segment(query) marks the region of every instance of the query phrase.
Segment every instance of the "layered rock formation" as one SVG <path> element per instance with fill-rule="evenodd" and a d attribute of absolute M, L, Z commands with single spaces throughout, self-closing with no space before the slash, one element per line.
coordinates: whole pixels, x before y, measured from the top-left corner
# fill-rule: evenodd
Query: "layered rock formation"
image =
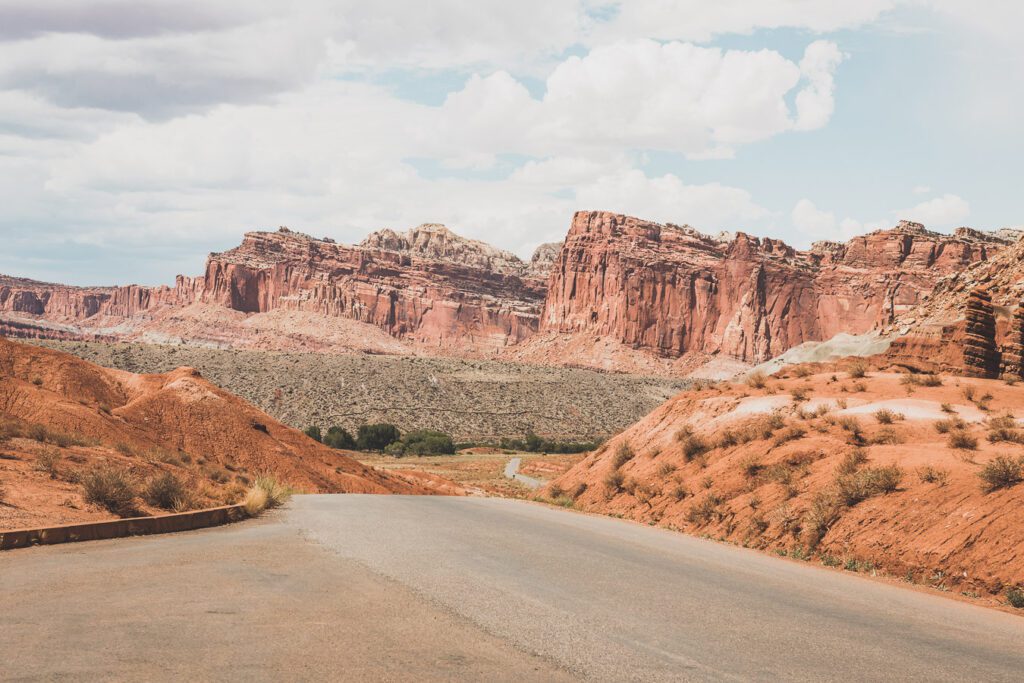
<path fill-rule="evenodd" d="M 1000 363 L 1000 357 L 995 338 L 996 332 L 995 318 L 991 301 L 991 296 L 983 287 L 972 290 L 967 305 L 967 312 L 965 326 L 965 337 L 963 341 L 963 351 L 965 375 L 980 377 L 993 377 L 997 374 Z"/>
<path fill-rule="evenodd" d="M 1001 375 L 1006 378 L 1024 378 L 1024 306 L 1018 304 L 1010 323 L 1007 333 L 1004 347 L 1001 356 Z"/>
<path fill-rule="evenodd" d="M 739 233 L 708 236 L 686 226 L 664 225 L 611 213 L 582 211 L 575 216 L 564 244 L 541 244 L 528 264 L 510 253 L 430 224 L 401 233 L 383 229 L 354 246 L 289 231 L 247 233 L 238 248 L 210 255 L 202 277 L 179 277 L 173 287 L 76 288 L 0 277 L 0 331 L 21 336 L 134 340 L 304 351 L 367 351 L 381 353 L 503 354 L 524 361 L 684 374 L 715 356 L 751 363 L 763 361 L 804 342 L 826 340 L 838 334 L 909 328 L 923 320 L 931 290 L 967 305 L 957 297 L 986 280 L 957 278 L 1007 250 L 1013 231 L 999 235 L 963 228 L 944 236 L 910 221 L 842 243 L 821 242 L 802 252 L 776 240 Z"/>
<path fill-rule="evenodd" d="M 920 303 L 939 278 L 989 256 L 1007 245 L 1004 239 L 963 228 L 951 236 L 930 232 L 917 223 L 901 222 L 896 228 L 859 237 L 844 243 L 819 243 L 802 253 L 777 240 L 755 238 L 742 233 L 711 238 L 686 226 L 664 225 L 604 212 L 581 212 L 577 214 L 552 273 L 541 325 L 543 332 L 607 336 L 634 347 L 670 357 L 695 352 L 726 355 L 752 362 L 763 361 L 803 342 L 828 339 L 840 332 L 861 333 L 891 323 L 897 316 Z"/>
<path fill-rule="evenodd" d="M 239 247 L 209 256 L 203 277 L 179 277 L 175 287 L 145 287 L 77 288 L 10 278 L 0 279 L 0 313 L 21 314 L 22 319 L 9 321 L 9 330 L 32 330 L 26 336 L 124 338 L 128 332 L 143 329 L 153 335 L 162 330 L 168 312 L 195 305 L 213 306 L 245 314 L 264 314 L 279 310 L 368 323 L 395 337 L 444 351 L 489 352 L 521 341 L 537 330 L 552 248 L 545 244 L 529 265 L 512 254 L 477 241 L 461 238 L 440 225 L 425 225 L 402 234 L 387 229 L 373 234 L 357 246 L 340 245 L 328 239 L 320 240 L 288 230 L 247 233 Z"/>

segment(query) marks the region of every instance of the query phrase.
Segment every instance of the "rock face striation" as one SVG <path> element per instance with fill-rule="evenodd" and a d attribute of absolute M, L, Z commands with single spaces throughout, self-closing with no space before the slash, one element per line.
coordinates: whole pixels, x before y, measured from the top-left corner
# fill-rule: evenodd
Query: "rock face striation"
<path fill-rule="evenodd" d="M 541 248 L 531 263 L 478 241 L 465 239 L 438 225 L 424 225 L 400 234 L 387 229 L 373 234 L 353 247 L 287 230 L 247 233 L 239 247 L 209 256 L 203 277 L 178 277 L 175 287 L 146 287 L 76 288 L 9 278 L 0 279 L 0 312 L 25 314 L 48 324 L 33 327 L 36 336 L 65 337 L 77 330 L 84 337 L 123 336 L 124 322 L 139 323 L 169 310 L 200 304 L 251 315 L 287 310 L 329 318 L 343 318 L 373 325 L 396 337 L 437 349 L 487 352 L 521 341 L 537 330 L 550 260 L 550 244 Z M 32 320 L 9 321 L 10 331 L 19 326 L 23 337 Z M 82 334 L 82 322 L 87 322 L 89 333 Z"/>
<path fill-rule="evenodd" d="M 384 229 L 351 246 L 287 230 L 247 233 L 238 248 L 209 255 L 203 276 L 179 276 L 173 287 L 78 288 L 0 277 L 0 333 L 16 336 L 134 340 L 287 350 L 360 350 L 381 353 L 434 353 L 470 356 L 501 354 L 524 361 L 683 374 L 691 364 L 715 355 L 748 363 L 764 361 L 802 343 L 904 325 L 911 312 L 926 308 L 933 288 L 952 297 L 967 285 L 956 278 L 1008 250 L 1014 231 L 999 235 L 963 228 L 948 236 L 930 231 L 909 221 L 844 242 L 820 242 L 801 252 L 778 240 L 726 232 L 712 237 L 687 226 L 664 225 L 608 212 L 578 212 L 563 243 L 541 244 L 529 262 L 479 241 L 462 238 L 441 225 L 427 224 L 402 233 Z M 977 356 L 987 369 L 993 361 Z"/>
<path fill-rule="evenodd" d="M 963 347 L 964 366 L 965 374 L 978 377 L 992 377 L 997 374 L 1000 363 L 1000 354 L 996 344 L 996 322 L 990 294 L 983 288 L 978 288 L 971 291 L 967 306 Z"/>
<path fill-rule="evenodd" d="M 576 216 L 551 275 L 540 330 L 554 333 L 608 336 L 628 345 L 670 357 L 692 352 L 721 354 L 753 362 L 763 361 L 803 342 L 828 339 L 840 332 L 862 333 L 888 324 L 921 302 L 939 278 L 988 257 L 1008 244 L 1004 239 L 964 228 L 949 236 L 927 231 L 922 225 L 903 221 L 895 228 L 855 238 L 846 243 L 820 242 L 807 251 L 798 251 L 777 240 L 755 238 L 742 233 L 711 238 L 686 226 L 664 225 L 606 212 L 579 212 Z"/>

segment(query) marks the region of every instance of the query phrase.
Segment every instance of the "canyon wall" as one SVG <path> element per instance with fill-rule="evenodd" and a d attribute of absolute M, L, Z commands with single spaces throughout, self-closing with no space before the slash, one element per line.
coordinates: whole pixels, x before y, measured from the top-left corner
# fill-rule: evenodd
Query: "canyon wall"
<path fill-rule="evenodd" d="M 891 323 L 901 314 L 918 305 L 941 277 L 986 259 L 1009 243 L 1006 239 L 964 228 L 949 236 L 928 231 L 918 224 L 903 222 L 893 229 L 874 232 L 843 243 L 822 242 L 800 252 L 777 240 L 755 238 L 742 233 L 712 237 L 685 226 L 663 225 L 607 212 L 579 212 L 550 275 L 549 290 L 541 320 L 542 332 L 607 336 L 639 349 L 670 357 L 693 351 L 726 355 L 752 362 L 761 362 L 803 342 L 827 339 L 840 332 L 862 333 Z"/>
<path fill-rule="evenodd" d="M 402 234 L 387 230 L 372 234 L 359 245 L 348 246 L 286 230 L 247 233 L 239 247 L 209 256 L 203 277 L 179 277 L 174 287 L 140 287 L 78 288 L 11 278 L 0 278 L 0 313 L 22 314 L 39 320 L 38 336 L 63 336 L 76 329 L 82 337 L 120 336 L 126 322 L 133 325 L 167 311 L 195 304 L 215 306 L 249 315 L 290 310 L 331 318 L 344 318 L 377 326 L 392 336 L 442 350 L 491 351 L 521 341 L 536 331 L 545 291 L 549 245 L 528 264 L 512 254 L 477 241 L 464 239 L 437 225 L 424 225 Z"/>

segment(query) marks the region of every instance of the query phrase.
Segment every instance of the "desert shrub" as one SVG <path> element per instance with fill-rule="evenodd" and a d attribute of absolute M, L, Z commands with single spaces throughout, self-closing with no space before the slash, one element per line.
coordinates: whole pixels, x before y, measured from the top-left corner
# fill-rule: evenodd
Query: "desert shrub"
<path fill-rule="evenodd" d="M 895 429 L 889 426 L 885 426 L 880 429 L 871 437 L 870 442 L 873 444 L 886 444 L 890 445 L 902 443 L 903 439 Z"/>
<path fill-rule="evenodd" d="M 993 443 L 1004 442 L 1020 444 L 1024 444 L 1024 432 L 1015 429 L 999 428 L 994 428 L 989 431 L 987 437 L 988 441 Z"/>
<path fill-rule="evenodd" d="M 246 509 L 250 514 L 257 514 L 263 510 L 278 507 L 286 502 L 292 495 L 294 489 L 279 481 L 273 475 L 263 474 L 256 477 L 252 486 L 247 493 L 245 501 Z M 250 506 L 249 496 L 255 490 L 262 492 L 255 495 L 254 503 L 262 501 L 262 506 L 257 509 L 255 505 Z"/>
<path fill-rule="evenodd" d="M 107 467 L 92 470 L 83 476 L 81 482 L 87 502 L 98 505 L 119 516 L 126 517 L 138 513 L 134 502 L 138 494 L 138 486 L 129 471 Z"/>
<path fill-rule="evenodd" d="M 918 478 L 923 483 L 933 483 L 943 487 L 948 483 L 949 475 L 949 471 L 945 469 L 940 469 L 930 465 L 924 465 L 917 469 Z"/>
<path fill-rule="evenodd" d="M 689 462 L 701 456 L 711 448 L 709 444 L 702 438 L 696 435 L 691 435 L 682 442 L 682 451 L 684 459 Z"/>
<path fill-rule="evenodd" d="M 48 435 L 48 431 L 44 424 L 30 424 L 25 433 L 26 437 L 39 442 L 46 442 Z"/>
<path fill-rule="evenodd" d="M 109 415 L 113 412 L 110 406 L 104 403 L 99 403 L 98 408 L 99 412 L 106 415 Z"/>
<path fill-rule="evenodd" d="M 995 416 L 987 418 L 986 423 L 989 429 L 1016 429 L 1018 425 L 1012 413 L 1008 412 L 1000 416 Z"/>
<path fill-rule="evenodd" d="M 792 425 L 774 434 L 772 442 L 774 446 L 779 446 L 784 444 L 804 437 L 806 433 L 805 429 L 797 425 Z"/>
<path fill-rule="evenodd" d="M 756 479 L 765 469 L 764 465 L 757 456 L 751 455 L 743 460 L 740 464 L 740 469 L 743 475 L 748 479 Z"/>
<path fill-rule="evenodd" d="M 859 379 L 866 377 L 868 369 L 868 365 L 865 361 L 859 360 L 853 362 L 848 369 L 848 374 L 850 378 Z"/>
<path fill-rule="evenodd" d="M 118 442 L 115 446 L 115 450 L 119 453 L 126 456 L 131 456 L 135 455 L 135 450 L 130 444 L 123 442 Z"/>
<path fill-rule="evenodd" d="M 805 378 L 813 374 L 813 371 L 808 367 L 804 365 L 798 365 L 792 369 L 793 375 L 798 378 Z"/>
<path fill-rule="evenodd" d="M 215 468 L 209 472 L 209 476 L 210 480 L 216 483 L 221 484 L 227 483 L 231 477 L 227 472 L 219 468 Z"/>
<path fill-rule="evenodd" d="M 809 396 L 809 389 L 801 387 L 799 388 L 793 388 L 790 393 L 794 401 L 799 402 L 803 402 L 807 400 Z"/>
<path fill-rule="evenodd" d="M 181 479 L 169 471 L 152 477 L 147 483 L 143 492 L 143 499 L 149 504 L 166 510 L 178 509 L 183 506 L 188 497 L 185 486 Z"/>
<path fill-rule="evenodd" d="M 318 442 L 322 442 L 322 435 L 320 427 L 315 425 L 311 425 L 304 430 L 304 434 L 310 438 Z"/>
<path fill-rule="evenodd" d="M 836 479 L 835 484 L 836 491 L 845 505 L 851 506 L 873 496 L 893 492 L 897 489 L 903 478 L 903 470 L 895 464 L 889 466 L 865 468 L 849 474 L 841 475 Z"/>
<path fill-rule="evenodd" d="M 982 487 L 987 493 L 1003 488 L 1007 488 L 1021 482 L 1024 477 L 1024 458 L 1014 458 L 1004 455 L 999 455 L 986 464 L 978 474 L 982 481 Z"/>
<path fill-rule="evenodd" d="M 713 520 L 721 518 L 721 512 L 719 508 L 723 501 L 722 498 L 712 493 L 709 493 L 698 502 L 691 505 L 687 513 L 687 521 L 692 524 L 699 525 L 705 525 Z"/>
<path fill-rule="evenodd" d="M 880 409 L 874 413 L 875 419 L 881 424 L 891 424 L 897 421 L 901 421 L 904 419 L 904 415 L 887 409 Z"/>
<path fill-rule="evenodd" d="M 35 469 L 39 471 L 47 473 L 51 479 L 56 479 L 58 475 L 58 466 L 62 458 L 62 454 L 59 450 L 52 448 L 47 448 L 37 456 L 35 464 Z"/>
<path fill-rule="evenodd" d="M 947 442 L 950 448 L 965 450 L 976 450 L 978 443 L 978 439 L 963 430 L 954 430 L 949 433 Z"/>
<path fill-rule="evenodd" d="M 607 488 L 612 491 L 618 491 L 622 489 L 625 481 L 625 475 L 620 470 L 616 469 L 608 474 L 604 479 L 604 483 Z"/>
<path fill-rule="evenodd" d="M 712 488 L 714 484 L 714 479 L 710 476 L 705 476 L 701 481 L 701 485 L 703 489 L 708 489 Z"/>
<path fill-rule="evenodd" d="M 756 389 L 763 389 L 767 384 L 767 376 L 762 371 L 756 371 L 747 376 L 746 383 L 749 387 Z"/>
<path fill-rule="evenodd" d="M 837 420 L 837 424 L 845 431 L 849 434 L 848 439 L 850 443 L 857 444 L 864 444 L 865 440 L 862 427 L 858 419 L 852 416 L 843 416 Z"/>
<path fill-rule="evenodd" d="M 855 393 L 861 393 L 866 391 L 867 387 L 865 383 L 861 382 L 856 382 L 851 385 L 851 390 Z"/>
<path fill-rule="evenodd" d="M 573 500 L 577 499 L 586 492 L 588 486 L 585 482 L 581 482 L 575 486 L 568 494 Z"/>
<path fill-rule="evenodd" d="M 624 441 L 619 444 L 612 461 L 613 469 L 618 469 L 627 462 L 635 457 L 635 453 L 629 443 Z"/>
<path fill-rule="evenodd" d="M 680 501 L 687 497 L 689 493 L 685 487 L 681 484 L 677 484 L 677 485 L 673 487 L 669 494 L 675 501 Z"/>
<path fill-rule="evenodd" d="M 1009 605 L 1017 609 L 1021 609 L 1024 608 L 1024 589 L 1018 586 L 1008 587 L 1005 593 Z"/>
<path fill-rule="evenodd" d="M 386 450 L 389 454 L 398 455 L 449 455 L 455 453 L 455 444 L 450 435 L 442 432 L 430 430 L 415 430 L 406 434 L 401 440 L 388 445 Z"/>
<path fill-rule="evenodd" d="M 976 394 L 976 390 L 974 386 L 970 385 L 967 385 L 962 388 L 961 392 L 964 398 L 969 401 L 973 402 Z"/>
<path fill-rule="evenodd" d="M 945 413 L 950 414 L 954 414 L 955 410 L 950 403 L 942 403 L 940 406 L 940 410 Z"/>
<path fill-rule="evenodd" d="M 399 430 L 395 425 L 386 423 L 378 423 L 374 424 L 360 425 L 358 428 L 356 443 L 359 450 L 370 451 L 382 451 L 389 445 L 401 439 L 401 434 Z"/>
<path fill-rule="evenodd" d="M 947 419 L 939 420 L 934 423 L 934 428 L 941 434 L 946 434 L 954 431 L 966 429 L 966 422 L 957 417 Z"/>
<path fill-rule="evenodd" d="M 737 432 L 731 429 L 725 429 L 720 434 L 717 446 L 720 448 L 729 448 L 741 443 L 741 437 Z"/>
<path fill-rule="evenodd" d="M 851 474 L 857 471 L 861 465 L 867 461 L 867 454 L 865 449 L 857 448 L 845 454 L 837 467 L 837 475 L 846 475 Z"/>
<path fill-rule="evenodd" d="M 666 462 L 659 465 L 656 472 L 657 476 L 662 478 L 666 478 L 672 474 L 676 470 L 676 466 L 674 464 Z"/>
<path fill-rule="evenodd" d="M 901 379 L 901 383 L 905 385 L 915 386 L 934 387 L 942 386 L 943 383 L 941 377 L 936 374 L 932 373 L 921 375 L 911 374 L 907 373 Z"/>
<path fill-rule="evenodd" d="M 835 491 L 827 490 L 819 492 L 815 495 L 804 517 L 802 525 L 804 534 L 804 539 L 808 546 L 812 548 L 816 547 L 829 530 L 840 518 L 845 507 L 843 500 Z"/>

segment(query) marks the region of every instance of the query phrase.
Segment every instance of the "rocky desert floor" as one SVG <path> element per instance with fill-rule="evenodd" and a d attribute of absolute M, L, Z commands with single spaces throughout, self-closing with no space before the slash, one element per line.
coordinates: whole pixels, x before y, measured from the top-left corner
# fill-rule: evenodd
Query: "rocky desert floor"
<path fill-rule="evenodd" d="M 522 453 L 500 449 L 482 448 L 470 448 L 450 456 L 405 457 L 399 458 L 381 454 L 352 452 L 347 454 L 365 465 L 391 473 L 412 477 L 415 481 L 427 476 L 432 480 L 439 478 L 453 482 L 470 495 L 494 495 L 512 498 L 531 498 L 535 492 L 520 482 L 507 478 L 504 473 L 505 466 L 513 458 L 521 458 L 520 473 L 543 482 L 547 482 L 563 474 L 584 458 L 585 454 L 546 454 Z"/>
<path fill-rule="evenodd" d="M 588 440 L 610 436 L 626 428 L 687 386 L 686 380 L 571 368 L 555 368 L 510 362 L 361 354 L 284 353 L 240 350 L 219 350 L 182 346 L 86 342 L 45 341 L 40 344 L 65 351 L 102 366 L 142 373 L 165 372 L 184 365 L 198 369 L 205 378 L 241 397 L 286 424 L 294 427 L 340 425 L 351 430 L 364 423 L 391 422 L 403 430 L 427 428 L 449 432 L 458 440 L 496 440 L 502 437 L 520 438 L 529 428 L 546 437 L 563 440 Z"/>

